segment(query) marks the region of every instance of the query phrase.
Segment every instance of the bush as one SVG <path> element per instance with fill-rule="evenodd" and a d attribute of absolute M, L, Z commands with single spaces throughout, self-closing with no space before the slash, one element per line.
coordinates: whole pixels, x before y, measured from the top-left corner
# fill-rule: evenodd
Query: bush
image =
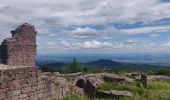
<path fill-rule="evenodd" d="M 63 67 L 57 71 L 59 71 L 59 72 L 64 74 L 71 73 L 82 72 L 83 69 L 80 64 L 75 58 L 72 62 L 64 67 Z"/>
<path fill-rule="evenodd" d="M 44 72 L 54 72 L 55 70 L 51 68 L 46 64 L 44 65 L 43 65 L 41 69 L 43 73 Z"/>
<path fill-rule="evenodd" d="M 156 73 L 158 75 L 170 75 L 170 69 L 168 68 L 161 68 L 157 70 Z"/>

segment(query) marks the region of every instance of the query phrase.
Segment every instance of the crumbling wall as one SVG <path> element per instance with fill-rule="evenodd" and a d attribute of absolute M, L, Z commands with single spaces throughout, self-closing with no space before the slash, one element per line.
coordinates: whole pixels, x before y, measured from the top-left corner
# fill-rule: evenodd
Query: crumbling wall
<path fill-rule="evenodd" d="M 56 83 L 48 77 L 43 76 L 39 70 L 38 71 L 36 67 L 23 67 L 21 66 L 16 68 L 14 67 L 10 67 L 6 65 L 0 65 L 0 100 L 43 100 L 52 99 L 52 97 L 55 97 L 57 99 L 61 98 L 67 95 L 68 91 L 67 86 L 62 84 Z"/>
<path fill-rule="evenodd" d="M 62 98 L 62 97 L 67 95 L 68 91 L 67 85 L 56 83 L 56 80 L 50 79 L 50 76 L 46 76 L 42 75 L 40 70 L 38 70 L 35 64 L 36 58 L 36 35 L 37 33 L 32 25 L 26 23 L 18 27 L 13 31 L 11 31 L 13 37 L 5 39 L 1 44 L 0 47 L 0 58 L 2 58 L 2 63 L 4 64 L 0 64 L 0 100 L 47 100 L 51 100 L 53 96 L 56 99 Z"/>
<path fill-rule="evenodd" d="M 11 31 L 13 37 L 5 39 L 1 44 L 1 53 L 2 63 L 9 65 L 13 65 L 16 66 L 20 65 L 27 66 L 35 66 L 36 54 L 36 36 L 37 32 L 35 30 L 34 26 L 33 26 L 29 24 L 25 23 L 17 27 L 15 30 Z"/>
<path fill-rule="evenodd" d="M 2 63 L 2 55 L 1 44 L 0 47 L 0 63 Z"/>

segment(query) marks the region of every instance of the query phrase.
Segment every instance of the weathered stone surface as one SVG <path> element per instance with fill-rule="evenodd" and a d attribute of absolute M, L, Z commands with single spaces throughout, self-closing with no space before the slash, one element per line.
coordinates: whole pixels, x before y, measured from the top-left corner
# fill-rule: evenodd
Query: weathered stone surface
<path fill-rule="evenodd" d="M 119 97 L 124 96 L 132 96 L 132 93 L 128 91 L 120 91 L 116 90 L 106 91 L 98 90 L 97 93 L 98 96 L 108 97 L 117 96 L 121 96 Z"/>
<path fill-rule="evenodd" d="M 55 77 L 51 76 L 47 76 L 43 75 L 41 71 L 37 69 L 35 65 L 36 51 L 36 33 L 37 33 L 32 25 L 26 23 L 20 26 L 13 31 L 10 33 L 12 33 L 12 37 L 4 40 L 0 46 L 0 57 L 2 61 L 3 64 L 0 64 L 0 100 L 47 100 L 47 99 L 52 97 L 61 98 L 67 95 L 68 95 L 68 89 L 67 85 L 62 83 L 59 81 L 57 81 Z"/>
<path fill-rule="evenodd" d="M 127 77 L 123 76 L 115 76 L 112 74 L 107 74 L 103 75 L 104 82 L 105 81 L 110 82 L 114 82 L 127 83 L 132 83 L 133 81 L 133 80 Z"/>
<path fill-rule="evenodd" d="M 53 97 L 53 96 L 57 98 L 61 98 L 67 95 L 69 90 L 67 85 L 66 82 L 65 78 L 52 76 L 42 76 L 42 73 L 41 76 L 36 76 L 32 75 L 28 77 L 18 78 L 17 77 L 21 75 L 25 76 L 27 73 L 23 72 L 25 73 L 12 73 L 12 75 L 16 76 L 12 79 L 14 80 L 4 80 L 0 81 L 0 100 L 10 99 L 13 100 L 37 100 L 42 99 L 40 100 L 45 100 L 48 98 Z M 17 68 L 13 69 L 13 67 L 9 67 L 6 69 L 0 69 L 0 72 L 3 72 L 3 74 L 1 74 L 0 79 L 5 76 L 8 76 L 8 78 L 13 77 L 7 72 L 16 71 L 14 70 L 19 70 L 23 69 L 23 67 L 19 68 Z M 32 70 L 27 70 L 33 74 L 33 70 Z M 26 69 L 32 69 L 30 68 L 24 67 Z M 39 70 L 34 70 L 35 71 L 37 72 Z M 36 68 L 35 66 L 34 68 Z M 40 71 L 39 72 L 40 74 Z M 32 99 L 33 98 L 35 99 Z"/>
<path fill-rule="evenodd" d="M 141 80 L 140 80 L 143 85 L 144 88 L 148 87 L 147 86 L 147 75 L 143 74 L 141 74 Z"/>
<path fill-rule="evenodd" d="M 153 80 L 166 81 L 170 81 L 170 77 L 169 76 L 159 75 L 148 75 L 147 78 L 149 80 Z"/>
<path fill-rule="evenodd" d="M 36 52 L 36 36 L 37 32 L 35 30 L 34 26 L 33 26 L 29 24 L 25 23 L 17 27 L 15 30 L 11 31 L 13 37 L 5 39 L 1 44 L 0 49 L 0 54 L 1 62 L 8 65 L 19 66 L 19 65 L 28 66 L 35 66 Z"/>

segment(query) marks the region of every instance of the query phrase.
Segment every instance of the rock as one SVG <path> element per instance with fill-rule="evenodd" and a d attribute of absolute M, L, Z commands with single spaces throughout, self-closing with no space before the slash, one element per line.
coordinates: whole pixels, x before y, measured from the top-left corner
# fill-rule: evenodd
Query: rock
<path fill-rule="evenodd" d="M 118 76 L 111 74 L 106 74 L 104 75 L 103 76 L 104 81 L 109 82 L 114 82 L 127 83 L 132 83 L 133 81 L 134 80 L 124 76 Z"/>
<path fill-rule="evenodd" d="M 141 80 L 140 80 L 143 85 L 144 88 L 148 87 L 147 86 L 147 75 L 143 74 L 141 74 Z"/>
<path fill-rule="evenodd" d="M 159 75 L 148 75 L 148 80 L 159 80 L 166 81 L 170 81 L 170 77 L 169 76 Z"/>
<path fill-rule="evenodd" d="M 125 91 L 113 90 L 108 91 L 98 90 L 97 93 L 98 96 L 106 97 L 110 97 L 111 95 L 111 97 L 118 96 L 122 97 L 125 96 L 132 96 L 132 93 L 128 91 Z"/>
<path fill-rule="evenodd" d="M 130 73 L 127 75 L 131 78 L 138 80 L 140 80 L 141 76 L 141 74 L 139 73 Z"/>

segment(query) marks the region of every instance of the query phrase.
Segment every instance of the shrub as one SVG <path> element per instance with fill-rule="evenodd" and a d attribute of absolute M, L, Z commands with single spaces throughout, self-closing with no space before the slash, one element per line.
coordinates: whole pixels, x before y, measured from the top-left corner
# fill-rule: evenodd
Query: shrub
<path fill-rule="evenodd" d="M 41 69 L 43 73 L 44 72 L 54 72 L 55 70 L 50 67 L 46 64 L 44 65 L 43 65 Z"/>

